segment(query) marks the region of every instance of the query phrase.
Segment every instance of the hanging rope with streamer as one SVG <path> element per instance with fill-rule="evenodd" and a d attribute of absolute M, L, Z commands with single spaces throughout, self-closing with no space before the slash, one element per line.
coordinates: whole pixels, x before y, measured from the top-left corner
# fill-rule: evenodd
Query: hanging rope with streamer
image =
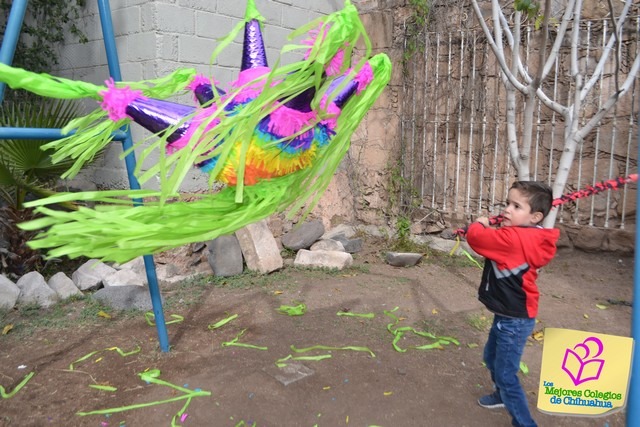
<path fill-rule="evenodd" d="M 552 206 L 556 207 L 572 201 L 595 195 L 601 192 L 609 190 L 617 190 L 622 188 L 629 183 L 637 183 L 638 174 L 631 174 L 625 177 L 619 177 L 612 179 L 599 182 L 592 186 L 590 185 L 582 189 L 562 195 L 552 201 Z M 497 215 L 489 218 L 489 225 L 499 225 L 504 217 L 501 215 Z M 457 229 L 455 233 L 457 237 L 463 236 L 466 234 L 468 226 L 466 227 Z"/>

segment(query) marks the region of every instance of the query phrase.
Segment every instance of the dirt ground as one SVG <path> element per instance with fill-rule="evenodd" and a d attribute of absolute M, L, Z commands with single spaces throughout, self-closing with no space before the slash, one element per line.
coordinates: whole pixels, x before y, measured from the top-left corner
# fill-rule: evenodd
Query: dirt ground
<path fill-rule="evenodd" d="M 268 276 L 243 275 L 241 279 L 216 280 L 204 278 L 162 288 L 168 322 L 170 353 L 159 352 L 156 328 L 148 323 L 143 313 L 115 313 L 80 299 L 48 311 L 16 310 L 0 315 L 0 330 L 12 324 L 14 328 L 0 338 L 0 383 L 9 394 L 30 371 L 36 373 L 14 396 L 0 399 L 0 426 L 171 426 L 174 415 L 178 426 L 394 426 L 449 426 L 498 427 L 511 425 L 505 410 L 487 410 L 477 406 L 477 398 L 491 391 L 490 379 L 481 359 L 490 321 L 489 313 L 476 301 L 476 288 L 481 271 L 463 260 L 433 255 L 412 269 L 391 267 L 381 260 L 377 242 L 366 242 L 364 252 L 355 256 L 355 267 L 343 272 L 301 271 L 290 267 Z M 630 336 L 633 277 L 633 257 L 561 251 L 539 277 L 542 296 L 537 332 L 548 326 Z M 405 352 L 395 351 L 387 325 L 396 321 L 387 312 L 394 309 L 398 324 L 457 339 L 461 345 L 449 344 L 440 349 L 418 350 L 410 347 L 431 343 L 435 340 L 408 334 L 397 343 Z M 532 410 L 540 426 L 625 426 L 623 412 L 597 418 L 579 418 L 548 415 Z M 531 405 L 535 409 L 543 342 L 531 338 L 523 359 L 530 371 L 521 377 Z M 287 372 L 274 364 L 280 358 L 330 354 L 331 359 L 294 361 L 308 376 L 285 385 L 279 376 Z M 277 308 L 305 303 L 307 313 L 299 317 L 279 314 Z M 375 356 L 366 351 L 313 349 L 306 352 L 294 353 L 292 346 L 299 350 L 315 346 L 368 348 Z M 146 382 L 137 374 L 157 368 L 160 377 Z M 118 408 L 170 400 L 175 401 L 118 412 Z M 337 316 L 338 312 L 373 313 L 376 317 Z M 234 315 L 238 317 L 215 330 L 210 326 Z M 244 330 L 236 342 L 258 346 L 263 349 L 229 345 Z M 106 413 L 90 415 L 77 414 L 101 410 Z M 111 390 L 97 389 L 91 385 L 108 386 Z M 211 395 L 197 396 L 200 390 Z"/>

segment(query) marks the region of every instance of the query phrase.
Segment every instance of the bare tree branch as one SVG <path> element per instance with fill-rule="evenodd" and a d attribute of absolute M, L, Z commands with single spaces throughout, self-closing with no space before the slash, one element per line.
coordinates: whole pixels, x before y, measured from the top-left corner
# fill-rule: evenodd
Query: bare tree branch
<path fill-rule="evenodd" d="M 621 55 L 621 41 L 619 35 L 619 31 L 622 29 L 618 27 L 615 16 L 615 11 L 611 0 L 606 0 L 609 7 L 609 17 L 612 23 L 614 31 L 612 36 L 615 37 L 616 46 L 615 65 L 616 63 L 614 76 L 616 93 L 618 92 L 620 87 L 619 84 L 620 57 Z"/>
<path fill-rule="evenodd" d="M 614 27 L 615 34 L 610 37 L 605 47 L 591 78 L 589 80 L 584 86 L 582 96 L 584 100 L 597 81 L 601 79 L 601 74 L 608 59 L 619 30 Z M 622 27 L 623 23 L 626 21 L 629 10 L 632 4 L 632 0 L 626 0 L 625 5 L 618 19 L 618 26 Z"/>
<path fill-rule="evenodd" d="M 491 31 L 488 27 L 482 16 L 482 13 L 479 7 L 477 0 L 472 0 L 472 5 L 481 26 L 489 44 L 505 76 L 514 87 L 521 92 L 525 94 L 527 87 L 521 83 L 510 73 L 509 68 L 505 61 L 503 52 L 494 39 Z M 496 16 L 497 13 L 493 12 Z"/>
<path fill-rule="evenodd" d="M 621 97 L 627 93 L 632 87 L 637 75 L 640 71 L 640 52 L 636 52 L 636 56 L 631 68 L 625 81 L 618 91 L 614 92 L 588 122 L 582 127 L 578 133 L 578 137 L 582 139 L 597 126 L 602 119 L 611 109 Z"/>
<path fill-rule="evenodd" d="M 516 59 L 518 67 L 518 71 L 524 80 L 527 85 L 531 82 L 531 78 L 528 72 L 524 66 L 521 59 L 519 55 Z M 505 34 L 510 47 L 513 49 L 514 45 L 514 38 L 509 29 Z M 508 28 L 508 22 L 503 14 L 500 15 L 502 24 L 504 27 Z"/>
<path fill-rule="evenodd" d="M 545 64 L 541 78 L 543 80 L 547 77 L 553 66 L 557 58 L 567 30 L 568 26 L 571 21 L 571 19 L 575 5 L 575 0 L 571 0 L 567 5 L 558 29 L 553 47 L 552 46 L 551 52 Z"/>

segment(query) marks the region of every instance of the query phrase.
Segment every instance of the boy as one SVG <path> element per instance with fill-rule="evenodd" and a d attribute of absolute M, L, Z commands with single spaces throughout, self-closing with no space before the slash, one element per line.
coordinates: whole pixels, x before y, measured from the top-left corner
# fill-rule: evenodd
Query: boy
<path fill-rule="evenodd" d="M 526 396 L 517 376 L 524 347 L 533 330 L 538 309 L 539 292 L 536 284 L 537 270 L 548 263 L 555 255 L 559 229 L 544 229 L 539 225 L 552 208 L 552 191 L 546 184 L 533 181 L 517 181 L 511 187 L 508 194 L 507 206 L 504 210 L 502 222 L 498 228 L 490 227 L 488 217 L 481 217 L 468 227 L 466 238 L 472 249 L 486 258 L 479 290 L 479 299 L 495 316 L 484 351 L 484 360 L 495 386 L 495 392 L 478 400 L 479 405 L 489 409 L 506 407 L 512 418 L 512 425 L 520 427 L 536 426 L 528 407 Z"/>

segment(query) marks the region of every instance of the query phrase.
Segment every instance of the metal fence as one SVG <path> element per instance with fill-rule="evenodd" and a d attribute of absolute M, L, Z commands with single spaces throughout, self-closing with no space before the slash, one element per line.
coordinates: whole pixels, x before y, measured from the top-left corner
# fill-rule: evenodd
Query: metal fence
<path fill-rule="evenodd" d="M 425 49 L 411 58 L 404 70 L 401 129 L 402 146 L 401 161 L 401 174 L 403 178 L 402 204 L 436 210 L 449 217 L 467 219 L 473 215 L 498 213 L 517 172 L 509 159 L 506 134 L 505 92 L 498 65 L 481 31 L 459 31 L 446 33 L 423 33 Z M 591 133 L 577 150 L 566 191 L 576 190 L 603 180 L 627 175 L 637 171 L 638 105 L 640 93 L 640 77 L 636 76 L 633 87 Z M 557 221 L 584 225 L 624 228 L 627 217 L 635 213 L 635 186 L 617 191 L 611 191 L 563 206 Z M 531 178 L 552 184 L 559 159 L 563 150 L 564 132 L 563 118 L 539 103 L 536 108 L 531 159 Z M 611 34 L 609 21 L 587 21 L 582 29 L 581 64 L 586 75 L 591 76 L 600 52 Z M 574 89 L 568 68 L 570 51 L 558 54 L 554 70 L 543 84 L 545 91 L 563 102 L 573 97 Z M 602 69 L 601 78 L 583 112 L 583 123 L 605 100 L 614 89 L 615 55 L 611 55 L 611 63 Z M 623 81 L 638 51 L 639 17 L 633 17 L 630 28 L 623 36 L 620 63 Z M 531 46 L 534 28 L 525 28 L 526 46 Z M 525 62 L 535 53 L 527 48 Z"/>

